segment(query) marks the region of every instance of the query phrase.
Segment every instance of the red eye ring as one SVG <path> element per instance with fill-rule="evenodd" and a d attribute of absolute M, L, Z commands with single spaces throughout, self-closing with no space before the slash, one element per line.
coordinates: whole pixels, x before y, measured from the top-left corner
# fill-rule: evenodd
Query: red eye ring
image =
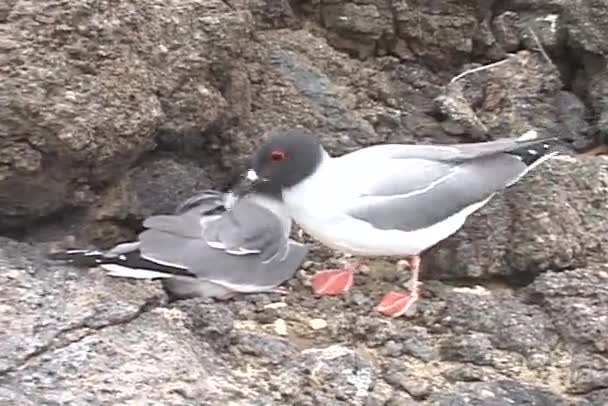
<path fill-rule="evenodd" d="M 286 153 L 283 151 L 279 150 L 275 150 L 271 152 L 270 157 L 271 160 L 277 162 L 285 160 L 287 157 Z"/>

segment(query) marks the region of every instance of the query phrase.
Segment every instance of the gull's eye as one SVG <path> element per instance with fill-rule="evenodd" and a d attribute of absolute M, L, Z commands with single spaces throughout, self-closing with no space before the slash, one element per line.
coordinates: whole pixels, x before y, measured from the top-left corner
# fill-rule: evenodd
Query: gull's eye
<path fill-rule="evenodd" d="M 275 162 L 279 162 L 285 160 L 287 157 L 286 153 L 283 151 L 279 150 L 275 150 L 271 152 L 270 157 L 271 161 Z"/>

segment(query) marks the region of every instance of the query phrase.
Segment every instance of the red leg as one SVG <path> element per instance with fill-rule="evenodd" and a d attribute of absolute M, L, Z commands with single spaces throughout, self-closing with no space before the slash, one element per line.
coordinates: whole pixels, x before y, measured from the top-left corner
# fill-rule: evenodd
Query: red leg
<path fill-rule="evenodd" d="M 274 288 L 273 288 L 268 291 L 270 293 L 274 293 L 282 295 L 287 295 L 291 292 L 290 291 L 287 287 L 279 286 Z"/>
<path fill-rule="evenodd" d="M 421 258 L 418 256 L 414 256 L 409 260 L 411 272 L 411 275 L 409 283 L 409 293 L 399 292 L 388 292 L 376 308 L 377 311 L 383 314 L 395 318 L 407 314 L 410 310 L 412 311 L 416 308 L 413 307 L 419 298 L 419 277 Z"/>
<path fill-rule="evenodd" d="M 354 280 L 354 272 L 357 267 L 366 261 L 360 260 L 352 264 L 347 264 L 341 269 L 329 269 L 320 271 L 315 274 L 312 279 L 312 287 L 314 292 L 319 295 L 340 295 L 346 293 L 352 287 Z"/>

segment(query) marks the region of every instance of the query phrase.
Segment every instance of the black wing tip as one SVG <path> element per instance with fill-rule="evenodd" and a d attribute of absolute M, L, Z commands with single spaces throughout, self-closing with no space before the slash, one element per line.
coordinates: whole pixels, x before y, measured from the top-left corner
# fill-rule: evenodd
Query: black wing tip
<path fill-rule="evenodd" d="M 530 146 L 531 145 L 524 147 L 508 152 L 509 154 L 514 155 L 520 158 L 527 166 L 531 165 L 540 159 L 547 155 L 552 154 L 558 152 L 557 147 L 558 142 L 550 142 L 550 140 L 546 140 L 543 142 Z"/>
<path fill-rule="evenodd" d="M 50 252 L 46 254 L 46 258 L 51 260 L 62 261 L 66 261 L 71 259 L 72 255 L 64 251 L 59 251 L 61 252 Z"/>
<path fill-rule="evenodd" d="M 130 252 L 126 254 L 114 256 L 107 256 L 102 252 L 94 250 L 72 250 L 68 251 L 52 252 L 47 254 L 48 259 L 67 262 L 71 265 L 78 267 L 95 267 L 103 265 L 112 264 L 119 265 L 126 268 L 147 270 L 177 276 L 194 278 L 198 277 L 188 270 L 158 263 L 142 257 L 139 250 Z M 156 280 L 161 278 L 152 278 Z"/>
<path fill-rule="evenodd" d="M 55 261 L 60 261 L 67 262 L 78 267 L 93 267 L 102 263 L 104 258 L 103 253 L 93 250 L 68 250 L 66 251 L 54 251 L 46 254 L 47 259 Z"/>

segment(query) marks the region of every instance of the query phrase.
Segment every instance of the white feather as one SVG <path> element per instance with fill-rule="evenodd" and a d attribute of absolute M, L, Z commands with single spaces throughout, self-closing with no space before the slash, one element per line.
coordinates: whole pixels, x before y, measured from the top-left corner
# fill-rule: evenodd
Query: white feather
<path fill-rule="evenodd" d="M 535 130 L 529 130 L 516 139 L 518 140 L 516 141 L 522 142 L 527 141 L 531 141 L 538 138 L 538 132 Z"/>
<path fill-rule="evenodd" d="M 526 169 L 517 177 L 506 186 L 510 186 L 516 183 L 524 176 L 529 172 L 540 165 L 546 161 L 555 157 L 558 155 L 558 151 L 554 151 L 543 156 L 538 159 L 530 165 L 526 167 Z"/>
<path fill-rule="evenodd" d="M 64 253 L 69 254 L 74 254 L 85 253 L 89 252 L 89 250 L 75 249 L 73 250 L 68 250 Z"/>
<path fill-rule="evenodd" d="M 237 249 L 226 250 L 226 253 L 239 256 L 246 255 L 254 254 L 258 254 L 262 251 L 255 249 L 247 249 L 240 247 Z"/>
<path fill-rule="evenodd" d="M 178 264 L 160 260 L 150 256 L 140 253 L 140 257 L 151 262 L 153 262 L 160 265 L 177 268 L 185 270 L 189 269 L 181 264 Z"/>
<path fill-rule="evenodd" d="M 133 251 L 137 249 L 138 249 L 140 244 L 138 240 L 133 242 L 129 242 L 118 244 L 111 249 L 103 255 L 110 257 L 113 257 L 121 254 L 125 254 Z"/>
<path fill-rule="evenodd" d="M 249 169 L 247 172 L 246 178 L 251 181 L 256 181 L 260 178 L 259 177 L 256 172 L 252 169 Z"/>
<path fill-rule="evenodd" d="M 217 249 L 225 250 L 225 248 L 226 248 L 224 244 L 218 241 L 207 241 L 207 244 L 211 247 Z"/>
<path fill-rule="evenodd" d="M 108 272 L 108 276 L 120 277 L 124 277 L 138 279 L 166 278 L 171 278 L 175 276 L 172 274 L 164 273 L 156 271 L 149 270 L 136 268 L 132 268 L 116 264 L 103 264 L 99 266 Z"/>

